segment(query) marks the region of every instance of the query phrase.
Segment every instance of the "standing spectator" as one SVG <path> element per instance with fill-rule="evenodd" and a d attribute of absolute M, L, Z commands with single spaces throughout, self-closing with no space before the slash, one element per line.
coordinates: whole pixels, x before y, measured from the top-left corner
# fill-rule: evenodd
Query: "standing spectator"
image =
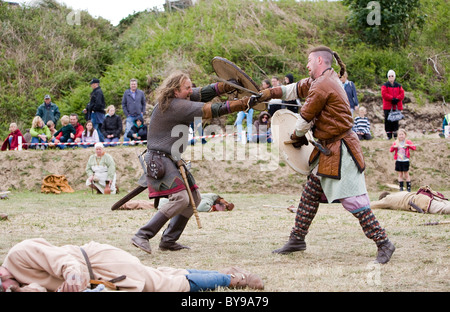
<path fill-rule="evenodd" d="M 46 143 L 48 143 L 49 142 L 51 138 L 51 134 L 49 129 L 44 123 L 41 117 L 39 116 L 35 116 L 32 122 L 32 126 L 30 130 L 30 133 L 32 138 L 31 143 L 34 144 L 30 147 L 33 149 L 39 148 L 42 149 L 46 149 Z M 41 145 L 36 143 L 44 143 L 44 145 Z"/>
<path fill-rule="evenodd" d="M 268 107 L 268 111 L 271 116 L 274 116 L 275 112 L 280 109 L 282 109 L 282 100 L 278 99 L 271 99 L 269 102 Z M 275 76 L 271 78 L 272 88 L 275 88 L 281 86 L 281 84 L 278 78 L 278 77 Z"/>
<path fill-rule="evenodd" d="M 299 98 L 295 100 L 283 100 L 282 103 L 285 104 L 290 104 L 288 105 L 282 105 L 283 110 L 284 109 L 287 109 L 295 113 L 298 113 L 298 109 L 300 102 Z M 294 83 L 294 79 L 293 75 L 289 73 L 284 78 L 284 84 L 287 85 L 293 83 Z"/>
<path fill-rule="evenodd" d="M 410 161 L 410 150 L 416 150 L 416 147 L 411 140 L 406 140 L 407 135 L 405 129 L 398 129 L 398 138 L 393 144 L 390 149 L 390 152 L 394 152 L 394 160 L 396 160 L 395 165 L 395 170 L 398 174 L 399 190 L 403 192 L 404 182 L 406 180 L 407 187 L 407 191 L 410 192 L 411 190 L 411 181 L 409 173 Z"/>
<path fill-rule="evenodd" d="M 9 129 L 10 133 L 6 139 L 3 143 L 1 149 L 1 151 L 12 150 L 17 150 L 19 147 L 19 137 L 22 138 L 22 143 L 26 143 L 26 141 L 21 132 L 18 128 L 16 123 L 11 123 Z M 26 149 L 28 145 L 23 145 L 23 148 Z"/>
<path fill-rule="evenodd" d="M 253 139 L 253 142 L 260 143 L 272 143 L 271 132 L 271 123 L 270 119 L 271 117 L 269 113 L 264 111 L 262 112 L 261 112 L 258 119 L 254 122 L 254 126 L 256 130 L 256 135 Z"/>
<path fill-rule="evenodd" d="M 366 117 L 367 109 L 364 107 L 360 107 L 359 110 L 359 116 L 355 118 L 353 130 L 355 131 L 358 136 L 359 140 L 370 140 L 372 139 L 370 131 L 370 122 L 368 118 Z"/>
<path fill-rule="evenodd" d="M 74 127 L 76 131 L 75 135 L 72 134 L 70 135 L 72 142 L 79 143 L 81 142 L 81 139 L 84 128 L 78 121 L 78 115 L 74 113 L 71 113 L 69 117 L 69 123 Z M 64 149 L 66 145 L 61 145 L 60 143 L 59 145 L 62 134 L 61 133 L 56 136 L 54 141 L 53 141 L 60 149 Z"/>
<path fill-rule="evenodd" d="M 81 142 L 82 144 L 78 145 L 84 148 L 91 147 L 92 147 L 97 143 L 99 142 L 99 138 L 97 130 L 93 128 L 92 120 L 91 122 L 90 120 L 86 122 L 85 129 L 82 135 Z"/>
<path fill-rule="evenodd" d="M 70 120 L 69 116 L 65 115 L 61 118 L 61 120 L 62 128 L 55 133 L 54 135 L 55 137 L 59 135 L 60 133 L 63 136 L 59 136 L 59 139 L 60 143 L 69 143 L 73 142 L 73 139 L 76 133 L 76 129 L 70 124 Z"/>
<path fill-rule="evenodd" d="M 247 142 L 251 142 L 252 138 L 252 130 L 253 112 L 254 112 L 253 108 L 250 108 L 247 112 L 243 111 L 239 111 L 236 118 L 235 125 L 237 128 L 238 136 L 236 140 L 236 141 L 241 142 L 242 138 L 243 126 L 243 122 L 244 118 L 246 119 L 247 123 Z"/>
<path fill-rule="evenodd" d="M 123 127 L 121 118 L 115 113 L 115 109 L 114 105 L 110 105 L 107 109 L 107 114 L 102 125 L 101 130 L 102 134 L 104 138 L 104 142 L 109 143 L 114 142 L 119 142 L 120 137 Z M 114 146 L 117 144 L 105 144 L 105 146 Z"/>
<path fill-rule="evenodd" d="M 51 99 L 50 95 L 45 95 L 44 99 L 44 103 L 39 106 L 35 115 L 41 117 L 45 125 L 50 119 L 56 125 L 60 117 L 60 112 L 58 106 L 51 101 Z"/>
<path fill-rule="evenodd" d="M 86 120 L 91 120 L 95 128 L 98 132 L 101 141 L 105 140 L 102 133 L 100 130 L 102 126 L 103 122 L 105 118 L 105 101 L 104 96 L 102 90 L 100 86 L 100 80 L 95 78 L 91 80 L 90 85 L 93 90 L 90 95 L 90 101 L 86 108 L 83 112 L 86 116 Z"/>
<path fill-rule="evenodd" d="M 358 101 L 356 89 L 355 84 L 351 81 L 348 80 L 348 74 L 346 71 L 343 76 L 340 79 L 343 85 L 345 91 L 346 91 L 351 110 L 352 116 L 354 115 L 354 111 L 358 109 L 359 102 Z"/>
<path fill-rule="evenodd" d="M 396 76 L 395 72 L 393 70 L 389 70 L 387 75 L 389 80 L 381 88 L 381 93 L 383 101 L 383 106 L 385 121 L 385 129 L 388 139 L 397 138 L 397 133 L 399 126 L 399 121 L 390 122 L 387 118 L 391 110 L 392 109 L 397 110 L 403 110 L 404 89 L 402 87 L 399 83 L 395 82 Z"/>
<path fill-rule="evenodd" d="M 134 124 L 128 133 L 128 138 L 132 140 L 133 141 L 143 141 L 147 140 L 147 127 L 144 123 L 144 121 L 142 117 L 138 117 L 135 122 Z"/>
<path fill-rule="evenodd" d="M 146 100 L 144 92 L 138 88 L 138 83 L 137 79 L 130 79 L 130 88 L 125 91 L 123 97 L 122 102 L 122 106 L 124 114 L 126 118 L 126 126 L 124 136 L 124 141 L 130 141 L 128 133 L 131 129 L 138 118 L 141 117 L 143 118 L 145 113 L 146 107 Z"/>

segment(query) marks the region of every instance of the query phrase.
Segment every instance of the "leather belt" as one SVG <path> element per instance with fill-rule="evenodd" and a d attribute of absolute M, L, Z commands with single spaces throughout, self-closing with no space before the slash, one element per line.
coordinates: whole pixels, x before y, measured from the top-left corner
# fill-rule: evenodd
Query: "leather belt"
<path fill-rule="evenodd" d="M 93 272 L 92 267 L 86 252 L 85 251 L 81 246 L 80 249 L 84 257 L 88 270 L 90 278 L 90 280 L 95 280 L 95 277 Z M 95 288 L 95 287 L 91 282 L 91 289 Z"/>
<path fill-rule="evenodd" d="M 352 128 L 345 132 L 344 133 L 330 139 L 326 140 L 318 140 L 323 146 L 327 146 L 329 144 L 333 143 L 342 139 L 353 132 Z"/>
<path fill-rule="evenodd" d="M 92 266 L 86 252 L 85 251 L 81 246 L 80 249 L 83 255 L 88 269 L 90 280 L 91 289 L 93 289 L 98 286 L 96 285 L 102 284 L 109 288 L 113 289 L 114 290 L 118 290 L 119 288 L 113 284 L 115 283 L 123 280 L 127 277 L 124 275 L 118 277 L 110 280 L 111 281 L 104 281 L 96 280 L 93 271 Z"/>
<path fill-rule="evenodd" d="M 157 150 L 149 150 L 150 153 L 156 154 L 160 156 L 166 157 L 172 159 L 171 154 L 167 153 Z"/>

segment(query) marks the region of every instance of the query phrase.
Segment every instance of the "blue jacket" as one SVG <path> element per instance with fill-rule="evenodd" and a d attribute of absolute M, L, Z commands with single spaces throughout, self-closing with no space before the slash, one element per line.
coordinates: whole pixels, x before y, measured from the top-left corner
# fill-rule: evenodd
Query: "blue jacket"
<path fill-rule="evenodd" d="M 351 109 L 355 109 L 355 107 L 359 105 L 356 89 L 354 84 L 352 81 L 348 81 L 346 82 L 348 83 L 344 84 L 344 88 L 347 94 Z"/>
<path fill-rule="evenodd" d="M 146 107 L 146 102 L 145 95 L 143 91 L 139 89 L 136 90 L 135 94 L 135 98 L 133 98 L 132 93 L 130 89 L 127 89 L 124 93 L 122 101 L 122 106 L 125 117 L 131 116 L 135 117 L 145 113 Z"/>

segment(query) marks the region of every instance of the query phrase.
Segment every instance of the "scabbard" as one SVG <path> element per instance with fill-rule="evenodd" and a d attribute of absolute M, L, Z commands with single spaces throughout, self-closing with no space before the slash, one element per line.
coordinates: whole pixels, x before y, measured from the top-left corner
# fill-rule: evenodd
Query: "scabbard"
<path fill-rule="evenodd" d="M 189 183 L 187 177 L 185 168 L 182 160 L 179 160 L 176 164 L 183 178 L 184 183 L 191 203 L 198 227 L 199 229 L 203 228 L 200 220 L 195 202 L 191 191 Z"/>

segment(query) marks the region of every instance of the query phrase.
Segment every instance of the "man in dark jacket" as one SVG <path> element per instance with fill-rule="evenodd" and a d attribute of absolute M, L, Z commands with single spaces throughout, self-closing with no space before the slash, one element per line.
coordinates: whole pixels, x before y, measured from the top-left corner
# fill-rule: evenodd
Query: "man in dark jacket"
<path fill-rule="evenodd" d="M 123 96 L 122 103 L 123 112 L 126 117 L 126 127 L 124 137 L 124 141 L 129 141 L 130 139 L 128 133 L 131 129 L 138 118 L 141 117 L 143 118 L 145 113 L 146 107 L 146 100 L 144 92 L 138 88 L 138 83 L 136 79 L 130 79 L 130 88 L 125 91 Z"/>
<path fill-rule="evenodd" d="M 86 120 L 91 120 L 94 127 L 98 132 L 100 141 L 103 142 L 104 138 L 100 130 L 102 125 L 105 118 L 105 101 L 103 93 L 101 88 L 99 79 L 95 78 L 91 80 L 90 85 L 93 90 L 90 95 L 90 101 L 87 106 L 85 110 L 82 112 L 86 114 Z"/>
<path fill-rule="evenodd" d="M 40 116 L 45 124 L 50 120 L 54 121 L 55 126 L 60 118 L 60 112 L 58 106 L 51 101 L 51 99 L 50 95 L 45 95 L 44 99 L 44 103 L 39 106 L 36 113 L 36 116 Z"/>

